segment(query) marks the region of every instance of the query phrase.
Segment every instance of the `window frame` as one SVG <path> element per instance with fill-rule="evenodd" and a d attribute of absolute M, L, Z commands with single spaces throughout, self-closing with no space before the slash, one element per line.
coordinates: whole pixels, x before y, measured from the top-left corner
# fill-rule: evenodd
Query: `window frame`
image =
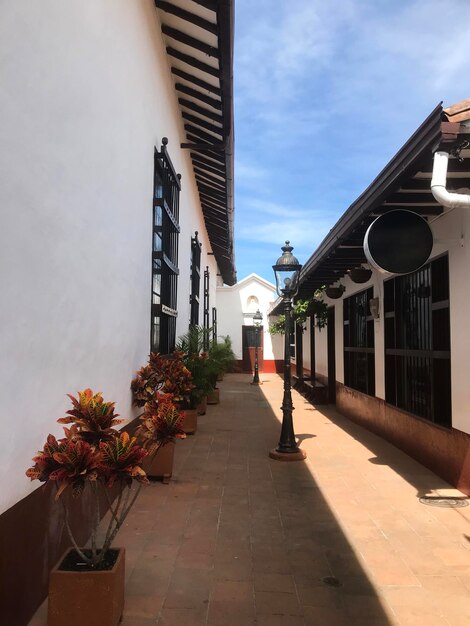
<path fill-rule="evenodd" d="M 375 396 L 375 338 L 374 319 L 370 313 L 369 302 L 373 297 L 373 286 L 343 299 L 343 365 L 344 385 L 371 396 Z"/>
<path fill-rule="evenodd" d="M 191 238 L 191 265 L 190 272 L 191 270 L 190 287 L 190 325 L 198 326 L 199 322 L 200 296 L 200 277 L 201 255 L 202 245 L 198 239 L 198 231 L 195 231 L 195 236 Z"/>
<path fill-rule="evenodd" d="M 385 364 L 385 398 L 386 402 L 417 417 L 445 428 L 452 428 L 450 317 L 449 268 L 448 253 L 435 258 L 413 273 L 394 277 L 384 282 L 384 342 Z"/>
<path fill-rule="evenodd" d="M 168 354 L 174 350 L 176 337 L 177 298 L 179 268 L 178 270 L 179 221 L 179 205 L 181 186 L 181 175 L 176 173 L 167 151 L 168 140 L 163 137 L 160 152 L 155 146 L 154 155 L 154 178 L 152 228 L 152 262 L 150 344 L 150 351 Z M 154 288 L 158 286 L 159 292 Z"/>

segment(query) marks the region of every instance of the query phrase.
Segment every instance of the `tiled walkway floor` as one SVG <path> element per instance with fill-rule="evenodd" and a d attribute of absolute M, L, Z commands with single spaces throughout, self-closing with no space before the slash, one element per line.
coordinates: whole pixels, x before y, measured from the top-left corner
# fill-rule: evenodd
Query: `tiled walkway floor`
<path fill-rule="evenodd" d="M 295 430 L 308 456 L 306 462 L 284 463 L 268 459 L 268 450 L 277 445 L 280 430 L 282 381 L 277 375 L 262 375 L 263 386 L 252 387 L 248 375 L 229 375 L 221 385 L 221 402 L 200 419 L 197 434 L 177 443 L 175 470 L 171 484 L 153 484 L 143 491 L 116 543 L 126 547 L 126 604 L 122 626 L 375 626 L 390 625 L 457 626 L 470 625 L 470 508 L 448 509 L 425 506 L 418 501 L 418 496 L 435 494 L 460 495 L 439 478 L 379 438 L 346 420 L 329 407 L 314 407 L 293 391 Z M 45 604 L 29 626 L 45 626 Z"/>

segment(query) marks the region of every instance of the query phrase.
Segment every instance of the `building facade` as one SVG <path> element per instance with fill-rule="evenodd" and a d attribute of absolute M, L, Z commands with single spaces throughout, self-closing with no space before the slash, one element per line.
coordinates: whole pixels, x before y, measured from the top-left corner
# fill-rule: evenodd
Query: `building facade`
<path fill-rule="evenodd" d="M 259 355 L 259 370 L 268 373 L 282 371 L 283 358 L 282 354 L 283 344 L 281 337 L 269 334 L 269 312 L 275 297 L 275 286 L 256 274 L 251 274 L 232 286 L 218 286 L 217 291 L 217 302 L 220 319 L 217 329 L 218 336 L 230 336 L 237 361 L 238 368 L 243 371 L 252 371 L 254 364 L 254 351 L 257 344 Z M 258 309 L 263 317 L 259 335 L 254 326 L 253 317 Z"/>
<path fill-rule="evenodd" d="M 470 224 L 470 171 L 470 101 L 465 101 L 447 109 L 437 107 L 366 190 L 347 210 L 303 267 L 299 298 L 309 298 L 315 290 L 324 286 L 342 286 L 336 293 L 326 290 L 324 300 L 329 306 L 327 327 L 320 330 L 312 322 L 298 339 L 303 349 L 302 366 L 304 377 L 314 377 L 328 386 L 330 402 L 335 402 L 340 412 L 384 437 L 466 493 L 470 494 L 470 390 L 467 380 L 467 361 L 470 348 L 470 335 L 467 321 L 470 315 L 466 286 L 470 269 L 470 251 L 466 240 Z M 365 254 L 364 244 L 366 233 L 375 220 L 388 214 L 391 221 L 386 230 L 384 252 L 401 261 L 422 245 L 422 240 L 395 225 L 392 220 L 403 210 L 423 218 L 431 234 L 431 249 L 424 262 L 405 272 L 386 271 Z M 436 152 L 444 156 L 448 164 L 444 182 L 451 199 L 450 204 L 432 191 L 436 186 Z M 361 267 L 368 271 L 356 272 Z"/>
<path fill-rule="evenodd" d="M 130 382 L 136 370 L 146 362 L 150 350 L 169 352 L 195 316 L 208 321 L 216 309 L 216 282 L 235 283 L 233 239 L 233 138 L 232 93 L 233 7 L 231 2 L 181 0 L 176 4 L 155 1 L 101 0 L 77 4 L 46 0 L 40 3 L 21 0 L 0 5 L 0 57 L 3 93 L 0 102 L 0 174 L 2 298 L 2 416 L 0 431 L 5 444 L 0 464 L 4 481 L 0 496 L 0 590 L 3 620 L 11 626 L 24 625 L 44 595 L 48 572 L 63 547 L 63 518 L 49 494 L 27 479 L 24 473 L 49 432 L 59 436 L 62 428 L 54 422 L 69 408 L 66 394 L 89 387 L 115 402 L 120 416 L 131 420 L 136 414 L 131 405 Z"/>

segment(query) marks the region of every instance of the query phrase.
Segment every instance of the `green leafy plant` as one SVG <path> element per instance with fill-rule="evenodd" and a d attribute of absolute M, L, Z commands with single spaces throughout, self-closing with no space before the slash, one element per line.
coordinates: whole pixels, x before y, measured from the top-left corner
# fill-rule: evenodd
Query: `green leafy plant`
<path fill-rule="evenodd" d="M 56 499 L 62 502 L 65 513 L 65 525 L 71 541 L 78 555 L 92 569 L 99 569 L 119 529 L 122 525 L 139 494 L 142 485 L 149 482 L 141 466 L 143 458 L 147 455 L 147 451 L 137 444 L 137 439 L 124 432 L 120 433 L 112 427 L 124 420 L 117 420 L 114 411 L 114 403 L 104 402 L 101 392 L 94 394 L 90 388 L 78 393 L 78 398 L 69 395 L 74 409 L 67 411 L 67 416 L 58 420 L 59 423 L 72 424 L 71 428 L 64 427 L 65 437 L 58 440 L 50 433 L 43 448 L 33 459 L 34 465 L 25 472 L 31 480 L 37 479 L 46 484 L 50 482 L 56 485 Z M 79 547 L 70 526 L 68 506 L 64 499 L 64 493 L 69 487 L 74 498 L 81 496 L 87 487 L 93 491 L 94 514 L 91 529 L 91 551 Z M 100 490 L 105 492 L 111 514 L 103 542 L 99 548 L 97 538 L 101 515 L 100 506 Z M 119 491 L 115 503 L 112 499 L 110 489 L 117 485 Z M 134 481 L 140 484 L 136 490 L 132 491 Z"/>
<path fill-rule="evenodd" d="M 144 412 L 140 418 L 141 422 L 140 425 L 136 431 L 136 435 L 144 448 L 148 451 L 150 455 L 154 455 L 162 447 L 178 438 L 185 438 L 186 434 L 183 430 L 184 415 L 178 409 L 173 402 L 173 397 L 170 393 L 158 397 L 145 405 Z"/>
<path fill-rule="evenodd" d="M 211 331 L 200 326 L 192 325 L 186 333 L 177 339 L 176 350 L 184 355 L 182 358 L 186 367 L 191 373 L 194 386 L 189 395 L 189 399 L 187 404 L 188 408 L 196 408 L 205 395 L 209 394 L 215 387 L 215 383 L 219 366 L 209 355 L 205 348 L 208 342 Z"/>
<path fill-rule="evenodd" d="M 209 349 L 209 358 L 213 360 L 219 369 L 219 373 L 222 374 L 226 373 L 233 365 L 235 361 L 235 355 L 232 348 L 232 343 L 230 338 L 228 335 L 224 337 L 222 342 L 212 342 Z"/>
<path fill-rule="evenodd" d="M 303 327 L 308 317 L 314 315 L 317 327 L 321 329 L 325 327 L 327 323 L 328 306 L 321 298 L 323 291 L 324 290 L 320 289 L 315 291 L 314 295 L 310 298 L 305 300 L 298 300 L 293 307 L 293 321 L 298 325 Z M 269 330 L 270 334 L 284 334 L 285 322 L 285 314 L 280 314 L 276 320 L 269 325 Z"/>

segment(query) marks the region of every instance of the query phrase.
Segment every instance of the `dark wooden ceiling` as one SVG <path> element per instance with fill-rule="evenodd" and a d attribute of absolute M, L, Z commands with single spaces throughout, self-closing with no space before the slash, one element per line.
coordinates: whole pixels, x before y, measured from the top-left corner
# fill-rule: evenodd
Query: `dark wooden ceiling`
<path fill-rule="evenodd" d="M 233 0 L 153 0 L 160 16 L 162 30 L 183 120 L 186 139 L 180 147 L 189 150 L 197 184 L 206 227 L 213 252 L 224 282 L 232 286 L 236 281 L 233 220 L 234 204 L 233 156 Z"/>

